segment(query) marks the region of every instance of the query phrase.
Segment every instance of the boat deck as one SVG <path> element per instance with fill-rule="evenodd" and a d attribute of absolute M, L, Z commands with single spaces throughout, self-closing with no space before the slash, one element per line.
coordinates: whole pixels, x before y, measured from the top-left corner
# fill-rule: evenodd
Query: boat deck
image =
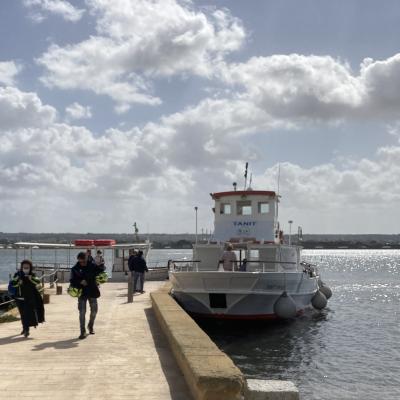
<path fill-rule="evenodd" d="M 148 292 L 158 289 L 162 282 L 145 282 L 146 294 L 134 296 L 134 302 L 130 304 L 126 303 L 127 296 L 126 283 L 107 283 L 102 288 L 102 296 L 99 300 L 99 311 L 95 326 L 96 333 L 83 340 L 78 340 L 79 329 L 77 301 L 66 294 L 66 284 L 61 296 L 51 296 L 51 303 L 46 306 L 46 323 L 31 331 L 31 336 L 27 339 L 17 335 L 21 332 L 20 321 L 0 324 L 0 397 L 9 400 L 37 399 L 44 400 L 106 399 L 177 400 L 187 400 L 191 398 L 185 382 L 154 316 Z"/>

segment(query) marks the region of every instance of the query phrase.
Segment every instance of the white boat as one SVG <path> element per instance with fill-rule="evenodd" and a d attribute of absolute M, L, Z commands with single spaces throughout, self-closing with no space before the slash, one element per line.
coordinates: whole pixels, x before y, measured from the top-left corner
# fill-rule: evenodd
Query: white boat
<path fill-rule="evenodd" d="M 94 255 L 97 250 L 101 250 L 107 261 L 111 262 L 111 265 L 107 265 L 110 269 L 109 282 L 127 282 L 129 270 L 128 265 L 129 254 L 130 250 L 142 250 L 149 270 L 146 274 L 146 280 L 166 280 L 168 276 L 167 262 L 153 261 L 149 260 L 151 245 L 150 241 L 117 244 L 114 239 L 78 239 L 69 244 L 32 242 L 19 242 L 15 243 L 16 249 L 16 267 L 17 269 L 22 258 L 31 258 L 35 271 L 43 273 L 58 270 L 63 282 L 69 279 L 69 270 L 76 262 L 76 252 L 91 249 Z M 53 250 L 54 261 L 38 262 L 36 259 L 34 250 L 41 249 Z M 60 250 L 64 251 L 64 255 L 57 255 Z"/>
<path fill-rule="evenodd" d="M 140 243 L 124 244 L 116 244 L 112 246 L 113 253 L 112 274 L 108 281 L 115 282 L 122 282 L 127 281 L 129 270 L 128 266 L 129 252 L 130 250 L 143 251 L 143 256 L 147 263 L 149 271 L 146 274 L 146 280 L 166 280 L 168 277 L 168 272 L 167 263 L 163 264 L 157 261 L 151 262 L 149 258 L 151 247 L 151 243 L 148 241 Z"/>
<path fill-rule="evenodd" d="M 185 309 L 194 316 L 228 319 L 263 319 L 290 318 L 300 314 L 306 309 L 312 307 L 319 309 L 324 308 L 331 293 L 330 289 L 322 283 L 317 270 L 314 266 L 301 261 L 301 247 L 290 243 L 283 245 L 283 232 L 279 230 L 278 215 L 279 196 L 273 191 L 257 191 L 249 188 L 242 191 L 232 191 L 212 193 L 215 229 L 213 239 L 205 243 L 197 243 L 193 248 L 193 259 L 189 262 L 171 261 L 170 266 L 170 280 L 172 284 L 172 294 Z M 225 271 L 220 264 L 227 241 L 232 245 L 237 258 L 232 271 Z"/>

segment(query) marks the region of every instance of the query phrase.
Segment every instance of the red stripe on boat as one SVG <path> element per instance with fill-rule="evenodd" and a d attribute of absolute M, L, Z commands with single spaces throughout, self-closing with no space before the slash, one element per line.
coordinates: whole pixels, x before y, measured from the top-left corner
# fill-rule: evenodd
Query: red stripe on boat
<path fill-rule="evenodd" d="M 241 315 L 219 314 L 210 314 L 194 313 L 190 313 L 193 317 L 204 318 L 216 319 L 233 320 L 274 320 L 281 319 L 275 314 L 265 314 L 245 315 Z M 303 315 L 304 311 L 305 310 L 300 310 L 297 312 L 297 316 Z"/>

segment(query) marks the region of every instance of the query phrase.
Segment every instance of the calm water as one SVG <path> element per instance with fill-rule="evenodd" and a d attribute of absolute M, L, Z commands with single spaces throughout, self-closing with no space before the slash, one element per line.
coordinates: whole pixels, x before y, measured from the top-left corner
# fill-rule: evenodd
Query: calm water
<path fill-rule="evenodd" d="M 264 379 L 285 379 L 295 381 L 301 392 L 301 398 L 307 400 L 316 400 L 355 399 L 372 400 L 389 398 L 400 399 L 400 332 L 399 328 L 400 284 L 400 251 L 390 250 L 334 251 L 304 251 L 304 258 L 319 265 L 324 281 L 333 289 L 333 296 L 329 302 L 329 308 L 321 312 L 313 312 L 291 322 L 258 326 L 250 325 L 215 324 L 204 326 L 210 336 L 234 361 L 248 377 Z"/>
<path fill-rule="evenodd" d="M 332 289 L 334 293 L 327 309 L 322 312 L 312 312 L 291 322 L 258 325 L 244 324 L 207 324 L 202 326 L 213 339 L 234 361 L 248 377 L 270 379 L 286 379 L 294 381 L 301 391 L 301 398 L 305 400 L 317 400 L 355 399 L 372 400 L 388 398 L 400 399 L 400 331 L 399 327 L 400 287 L 400 251 L 392 250 L 333 251 L 329 250 L 304 251 L 304 258 L 319 265 L 323 279 Z M 7 280 L 8 272 L 15 270 L 15 250 L 0 250 L 0 280 Z M 152 250 L 152 260 L 167 260 L 171 258 L 190 257 L 191 252 L 183 250 Z M 45 261 L 46 257 L 53 261 L 54 252 L 43 253 L 39 256 Z"/>

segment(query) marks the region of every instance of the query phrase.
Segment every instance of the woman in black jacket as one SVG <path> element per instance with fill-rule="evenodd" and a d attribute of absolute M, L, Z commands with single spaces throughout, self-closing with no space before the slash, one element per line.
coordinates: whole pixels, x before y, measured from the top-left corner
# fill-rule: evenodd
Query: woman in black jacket
<path fill-rule="evenodd" d="M 30 327 L 36 327 L 39 323 L 43 323 L 45 321 L 44 314 L 44 307 L 42 298 L 38 289 L 40 286 L 40 281 L 32 271 L 32 262 L 29 260 L 22 260 L 20 268 L 14 276 L 11 282 L 11 286 L 15 287 L 15 293 L 14 297 L 20 314 L 23 329 L 21 333 L 26 337 L 28 337 L 30 333 Z"/>

